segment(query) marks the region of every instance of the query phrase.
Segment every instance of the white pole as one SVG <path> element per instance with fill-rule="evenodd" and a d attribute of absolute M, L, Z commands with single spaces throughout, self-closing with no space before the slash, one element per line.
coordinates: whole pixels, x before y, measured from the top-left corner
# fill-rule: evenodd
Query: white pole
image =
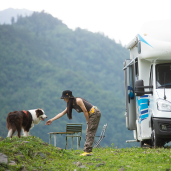
<path fill-rule="evenodd" d="M 56 134 L 54 134 L 54 145 L 56 148 Z"/>

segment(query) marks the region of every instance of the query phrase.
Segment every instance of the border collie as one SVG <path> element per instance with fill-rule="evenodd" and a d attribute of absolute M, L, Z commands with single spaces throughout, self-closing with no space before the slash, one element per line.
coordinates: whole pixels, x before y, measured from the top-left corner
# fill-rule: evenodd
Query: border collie
<path fill-rule="evenodd" d="M 21 129 L 23 129 L 23 133 L 25 137 L 29 136 L 29 130 L 33 128 L 34 126 L 34 124 L 38 124 L 42 119 L 43 122 L 45 118 L 47 118 L 44 111 L 42 111 L 44 110 L 39 108 L 39 109 L 30 110 L 26 111 L 18 111 L 10 112 L 7 117 L 6 120 L 8 131 L 8 135 L 6 136 L 12 138 L 12 137 L 16 130 L 17 130 L 19 139 L 21 136 Z"/>

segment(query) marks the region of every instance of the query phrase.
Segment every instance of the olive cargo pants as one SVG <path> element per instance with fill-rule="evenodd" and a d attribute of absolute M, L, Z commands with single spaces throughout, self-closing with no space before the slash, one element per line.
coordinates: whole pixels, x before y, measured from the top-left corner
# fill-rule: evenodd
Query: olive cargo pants
<path fill-rule="evenodd" d="M 99 109 L 97 108 L 94 113 L 89 115 L 89 117 L 88 130 L 86 132 L 86 141 L 84 145 L 84 152 L 92 152 L 93 144 L 95 136 L 99 123 L 101 115 L 101 113 Z"/>

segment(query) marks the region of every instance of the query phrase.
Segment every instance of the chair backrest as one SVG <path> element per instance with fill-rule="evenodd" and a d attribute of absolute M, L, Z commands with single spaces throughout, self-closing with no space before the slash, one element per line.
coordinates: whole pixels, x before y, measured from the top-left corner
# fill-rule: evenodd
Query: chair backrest
<path fill-rule="evenodd" d="M 107 123 L 105 126 L 104 124 L 100 137 L 104 137 L 105 136 L 105 132 L 107 127 Z"/>
<path fill-rule="evenodd" d="M 81 136 L 82 132 L 82 124 L 76 124 L 72 123 L 70 124 L 66 124 L 66 132 L 71 132 L 80 133 Z"/>

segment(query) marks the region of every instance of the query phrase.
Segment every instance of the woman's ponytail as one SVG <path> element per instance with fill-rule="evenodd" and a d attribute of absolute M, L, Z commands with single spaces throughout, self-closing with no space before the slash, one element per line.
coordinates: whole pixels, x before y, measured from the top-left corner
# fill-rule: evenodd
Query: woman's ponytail
<path fill-rule="evenodd" d="M 74 98 L 70 98 L 68 102 L 67 103 L 67 115 L 69 119 L 72 119 L 72 114 L 73 102 Z"/>

